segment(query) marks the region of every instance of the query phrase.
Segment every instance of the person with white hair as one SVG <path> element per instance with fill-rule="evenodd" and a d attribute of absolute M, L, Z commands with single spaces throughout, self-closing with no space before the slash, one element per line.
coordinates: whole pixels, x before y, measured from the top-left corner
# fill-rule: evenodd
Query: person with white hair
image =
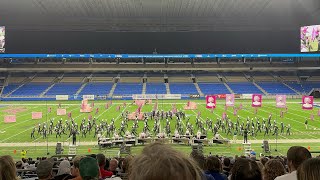
<path fill-rule="evenodd" d="M 71 166 L 69 161 L 67 160 L 63 160 L 62 162 L 61 160 L 58 170 L 58 172 L 54 178 L 55 180 L 59 180 L 70 179 L 72 178 L 71 173 Z"/>

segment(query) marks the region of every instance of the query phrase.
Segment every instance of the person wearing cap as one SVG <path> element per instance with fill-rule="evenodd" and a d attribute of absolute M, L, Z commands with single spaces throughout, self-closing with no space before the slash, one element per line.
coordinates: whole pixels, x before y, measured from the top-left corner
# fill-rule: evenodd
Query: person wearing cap
<path fill-rule="evenodd" d="M 71 166 L 69 161 L 68 160 L 64 160 L 60 162 L 57 174 L 56 175 L 54 178 L 56 180 L 65 180 L 70 179 L 72 178 L 71 173 Z"/>
<path fill-rule="evenodd" d="M 99 167 L 96 159 L 95 159 L 91 157 L 85 157 L 81 159 L 79 165 L 80 175 L 83 180 L 98 180 L 99 178 Z"/>
<path fill-rule="evenodd" d="M 52 179 L 52 172 L 53 164 L 54 164 L 52 159 L 46 159 L 48 160 L 44 160 L 40 161 L 40 162 L 37 166 L 36 172 L 39 179 L 40 180 L 48 180 Z"/>

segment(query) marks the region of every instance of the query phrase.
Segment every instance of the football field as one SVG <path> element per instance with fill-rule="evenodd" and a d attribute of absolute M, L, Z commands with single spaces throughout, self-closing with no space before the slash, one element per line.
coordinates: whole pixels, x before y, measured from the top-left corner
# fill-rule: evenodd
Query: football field
<path fill-rule="evenodd" d="M 65 145 L 69 145 L 71 139 L 66 135 L 56 138 L 55 133 L 44 138 L 35 131 L 35 139 L 30 137 L 32 129 L 40 124 L 46 123 L 49 124 L 50 119 L 54 118 L 54 124 L 62 118 L 63 122 L 68 119 L 67 115 L 57 116 L 56 111 L 60 102 L 62 108 L 66 108 L 68 114 L 70 111 L 73 117 L 79 126 L 83 118 L 87 119 L 90 115 L 98 120 L 98 124 L 102 119 L 109 123 L 114 117 L 116 129 L 120 128 L 121 118 L 121 113 L 126 111 L 135 112 L 138 106 L 132 103 L 132 100 L 113 100 L 112 105 L 105 109 L 105 106 L 108 101 L 94 101 L 94 110 L 90 113 L 80 113 L 80 101 L 32 101 L 0 102 L 0 115 L 1 119 L 0 132 L 0 155 L 10 153 L 14 150 L 27 149 L 33 150 L 38 149 L 36 155 L 40 154 L 44 155 L 46 151 L 46 146 L 55 146 L 56 142 L 61 142 Z M 320 138 L 320 118 L 318 115 L 318 108 L 316 105 L 313 110 L 302 110 L 300 98 L 295 100 L 287 100 L 287 104 L 288 110 L 276 108 L 274 100 L 264 100 L 261 108 L 258 108 L 257 113 L 251 106 L 251 100 L 237 100 L 235 104 L 238 108 L 242 103 L 242 109 L 239 109 L 237 115 L 234 115 L 234 111 L 231 107 L 225 109 L 223 100 L 218 100 L 216 109 L 212 111 L 205 108 L 205 100 L 191 100 L 197 103 L 197 110 L 184 110 L 184 106 L 187 104 L 188 100 L 158 100 L 158 110 L 171 111 L 174 103 L 178 110 L 185 111 L 186 117 L 190 118 L 189 122 L 193 124 L 195 131 L 198 131 L 195 124 L 197 115 L 200 114 L 200 119 L 204 124 L 206 118 L 212 119 L 213 123 L 216 123 L 217 118 L 221 118 L 224 112 L 228 115 L 232 122 L 236 122 L 238 114 L 240 117 L 240 123 L 246 123 L 248 117 L 251 119 L 257 117 L 261 123 L 263 118 L 268 119 L 269 114 L 272 114 L 272 124 L 275 119 L 279 128 L 282 121 L 285 126 L 291 125 L 291 135 L 286 135 L 286 127 L 284 133 L 280 133 L 280 129 L 277 137 L 271 132 L 265 137 L 263 131 L 255 136 L 248 136 L 249 142 L 252 142 L 257 147 L 261 146 L 262 140 L 269 140 L 272 147 L 276 141 L 279 145 L 280 153 L 286 153 L 287 147 L 299 144 L 312 147 L 312 150 L 320 150 L 318 141 Z M 241 153 L 240 149 L 243 137 L 238 135 L 236 142 L 229 147 L 222 145 L 209 147 L 205 152 L 210 152 L 212 147 L 217 152 L 228 152 L 231 154 Z M 81 137 L 81 133 L 76 137 L 85 152 L 88 148 L 96 149 L 97 140 L 94 136 L 94 130 L 85 137 Z M 11 115 L 15 113 L 17 120 L 13 123 L 4 123 L 3 119 L 7 115 Z M 155 100 L 150 104 L 142 106 L 142 112 L 151 112 L 154 106 Z M 32 112 L 42 112 L 43 118 L 34 121 L 31 117 Z M 233 139 L 233 134 L 227 134 L 219 129 L 219 134 L 224 138 Z M 175 128 L 176 118 L 171 119 L 171 132 L 174 132 Z M 186 146 L 176 145 L 174 147 L 182 150 L 191 148 Z M 143 121 L 140 121 L 137 132 L 140 133 L 143 128 Z M 128 126 L 128 130 L 130 131 L 134 121 L 129 121 Z M 153 119 L 148 121 L 151 130 L 154 123 Z M 208 138 L 212 138 L 213 134 L 210 129 L 208 132 Z M 305 128 L 305 119 L 308 119 L 308 129 Z M 138 147 L 132 152 L 139 152 L 142 147 Z M 161 130 L 165 125 L 165 120 L 161 122 Z M 183 121 L 184 131 L 187 123 Z M 53 147 L 50 147 L 52 155 L 54 152 Z M 280 111 L 283 111 L 283 117 L 280 117 Z M 314 115 L 314 120 L 310 120 L 311 115 Z M 99 113 L 96 114 L 96 108 L 99 108 Z M 120 111 L 116 108 L 121 105 Z M 47 112 L 50 107 L 52 112 Z M 255 151 L 262 151 L 261 148 Z M 122 106 L 125 101 L 126 106 Z"/>

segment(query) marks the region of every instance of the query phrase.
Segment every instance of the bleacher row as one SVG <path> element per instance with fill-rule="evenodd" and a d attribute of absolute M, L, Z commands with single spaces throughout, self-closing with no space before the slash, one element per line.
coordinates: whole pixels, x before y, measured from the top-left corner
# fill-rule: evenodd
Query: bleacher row
<path fill-rule="evenodd" d="M 63 81 L 57 82 L 40 82 L 38 78 L 36 82 L 33 81 L 21 83 L 8 81 L 8 85 L 4 86 L 2 93 L 2 97 L 12 97 L 35 96 L 42 96 L 44 97 L 58 95 L 78 95 L 80 96 L 88 94 L 99 95 L 108 95 L 114 86 L 113 95 L 120 95 L 143 94 L 144 91 L 147 94 L 205 94 L 226 94 L 230 93 L 243 94 L 266 93 L 270 95 L 277 94 L 287 94 L 292 95 L 308 93 L 313 88 L 320 88 L 320 83 L 316 81 L 307 81 L 302 83 L 295 81 L 285 81 L 281 82 L 277 81 L 262 82 L 264 81 L 254 83 L 249 81 L 245 82 L 236 82 L 232 80 L 231 82 L 199 82 L 195 83 L 189 82 L 168 82 L 169 87 L 168 91 L 164 82 L 156 82 L 146 83 L 145 89 L 143 92 L 143 83 L 138 81 L 138 83 L 122 81 L 115 84 L 111 81 L 99 82 L 94 81 L 86 82 L 67 82 Z M 235 77 L 232 79 L 240 79 L 239 77 Z M 197 89 L 196 84 L 198 85 L 199 89 Z"/>

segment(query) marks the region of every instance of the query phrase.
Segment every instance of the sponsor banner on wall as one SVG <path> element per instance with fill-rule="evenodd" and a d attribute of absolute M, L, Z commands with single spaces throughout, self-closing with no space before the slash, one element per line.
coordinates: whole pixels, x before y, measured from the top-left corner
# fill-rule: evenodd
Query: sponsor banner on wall
<path fill-rule="evenodd" d="M 83 95 L 82 98 L 85 99 L 90 100 L 94 100 L 95 96 L 93 95 Z"/>
<path fill-rule="evenodd" d="M 69 98 L 69 96 L 67 95 L 56 95 L 56 100 L 68 100 Z"/>
<path fill-rule="evenodd" d="M 118 95 L 114 95 L 113 94 L 112 99 L 122 99 L 124 97 L 119 95 Z"/>
<path fill-rule="evenodd" d="M 252 94 L 242 94 L 242 99 L 252 99 Z"/>
<path fill-rule="evenodd" d="M 192 98 L 200 98 L 200 95 L 198 94 L 190 94 L 189 97 Z"/>
<path fill-rule="evenodd" d="M 181 94 L 133 94 L 132 97 L 132 99 L 181 99 Z"/>

